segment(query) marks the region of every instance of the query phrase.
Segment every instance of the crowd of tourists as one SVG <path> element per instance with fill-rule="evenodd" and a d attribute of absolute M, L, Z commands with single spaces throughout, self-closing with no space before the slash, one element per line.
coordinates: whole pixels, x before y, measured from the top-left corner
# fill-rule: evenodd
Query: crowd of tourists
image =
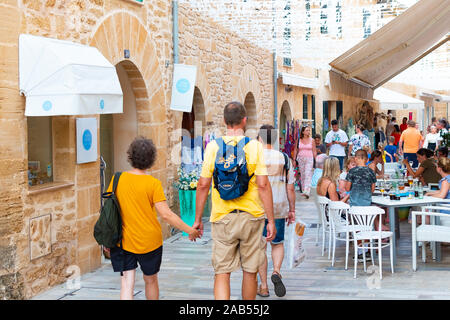
<path fill-rule="evenodd" d="M 444 143 L 445 137 L 448 132 L 448 124 L 445 118 L 437 120 L 434 117 L 424 133 L 418 129 L 418 124 L 414 121 L 403 117 L 402 124 L 398 125 L 395 117 L 391 117 L 385 129 L 384 141 L 378 142 L 376 146 L 364 132 L 364 127 L 360 124 L 356 124 L 355 129 L 356 133 L 349 138 L 344 130 L 340 129 L 336 119 L 331 122 L 331 130 L 327 133 L 323 142 L 320 134 L 311 137 L 311 131 L 309 127 L 303 127 L 296 157 L 298 168 L 296 178 L 299 189 L 304 197 L 309 198 L 312 186 L 316 186 L 322 172 L 323 163 L 326 157 L 332 157 L 338 160 L 339 169 L 343 174 L 355 164 L 354 159 L 358 150 L 364 150 L 368 157 L 367 165 L 374 171 L 376 178 L 384 178 L 384 164 L 398 162 L 406 166 L 408 174 L 420 180 L 424 186 L 430 183 L 438 183 L 440 179 L 436 171 L 436 162 L 439 158 L 448 156 L 448 148 Z"/>
<path fill-rule="evenodd" d="M 211 260 L 214 271 L 214 298 L 219 299 L 230 299 L 230 274 L 238 269 L 242 270 L 242 299 L 249 300 L 269 296 L 267 245 L 270 241 L 273 269 L 270 277 L 276 296 L 281 297 L 287 293 L 281 274 L 284 252 L 285 226 L 296 222 L 295 201 L 296 167 L 300 177 L 302 194 L 308 197 L 313 186 L 318 194 L 334 201 L 343 201 L 353 205 L 370 205 L 377 178 L 384 177 L 384 162 L 403 160 L 410 174 L 423 179 L 424 183 L 440 182 L 440 190 L 432 195 L 449 199 L 450 165 L 446 150 L 439 148 L 441 137 L 446 130 L 446 122 L 442 119 L 430 126 L 425 137 L 418 132 L 413 121 L 405 122 L 399 127 L 393 118 L 389 125 L 388 145 L 373 148 L 361 125 L 356 125 L 356 134 L 349 139 L 336 120 L 331 121 L 332 129 L 326 135 L 323 143 L 320 135 L 312 136 L 310 127 L 302 127 L 295 160 L 277 149 L 277 131 L 272 125 L 262 125 L 256 140 L 245 136 L 247 117 L 245 106 L 238 102 L 231 102 L 225 106 L 223 115 L 226 126 L 226 134 L 208 144 L 205 150 L 200 178 L 197 185 L 195 223 L 190 227 L 171 210 L 166 200 L 161 182 L 147 173 L 154 163 L 157 156 L 155 145 L 150 139 L 139 137 L 132 142 L 128 150 L 128 159 L 133 169 L 114 176 L 108 188 L 109 193 L 114 192 L 120 207 L 122 238 L 120 243 L 104 251 L 109 252 L 114 272 L 121 272 L 121 299 L 133 299 L 136 270 L 139 264 L 144 276 L 146 299 L 159 299 L 158 273 L 161 266 L 163 250 L 163 239 L 161 227 L 157 216 L 174 227 L 187 233 L 191 241 L 201 238 L 204 232 L 202 216 L 207 198 L 211 192 L 212 208 L 210 217 L 212 245 Z M 438 165 L 434 166 L 435 151 L 440 151 Z M 419 168 L 415 169 L 414 161 L 421 163 Z"/>

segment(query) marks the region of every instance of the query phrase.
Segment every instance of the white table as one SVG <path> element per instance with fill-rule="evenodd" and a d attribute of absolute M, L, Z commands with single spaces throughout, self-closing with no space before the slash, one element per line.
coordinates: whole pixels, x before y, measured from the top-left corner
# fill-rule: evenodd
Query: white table
<path fill-rule="evenodd" d="M 397 240 L 396 227 L 396 221 L 395 208 L 402 207 L 409 207 L 431 205 L 441 203 L 450 203 L 450 199 L 442 199 L 428 196 L 424 196 L 423 199 L 413 198 L 415 199 L 409 199 L 406 197 L 401 197 L 401 200 L 391 200 L 386 195 L 385 197 L 379 196 L 372 196 L 372 203 L 382 207 L 388 208 L 389 216 L 389 220 L 390 230 L 393 231 L 393 240 L 395 247 L 393 260 L 395 265 L 396 263 Z"/>

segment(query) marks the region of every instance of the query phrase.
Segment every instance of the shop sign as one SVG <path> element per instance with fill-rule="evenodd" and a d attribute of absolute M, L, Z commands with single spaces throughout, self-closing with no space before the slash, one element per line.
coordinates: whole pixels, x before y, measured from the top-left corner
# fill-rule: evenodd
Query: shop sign
<path fill-rule="evenodd" d="M 77 146 L 77 164 L 92 162 L 97 161 L 98 154 L 97 153 L 97 118 L 76 118 Z"/>
<path fill-rule="evenodd" d="M 189 65 L 175 64 L 174 66 L 174 70 L 171 101 L 170 109 L 173 110 L 187 112 L 191 112 L 192 108 L 193 98 L 195 85 L 196 81 L 197 67 Z"/>

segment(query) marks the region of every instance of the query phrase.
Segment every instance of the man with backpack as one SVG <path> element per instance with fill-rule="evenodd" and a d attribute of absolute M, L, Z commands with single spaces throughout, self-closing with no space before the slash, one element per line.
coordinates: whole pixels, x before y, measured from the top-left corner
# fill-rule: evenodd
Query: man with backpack
<path fill-rule="evenodd" d="M 254 300 L 257 292 L 257 272 L 259 268 L 265 261 L 265 242 L 274 240 L 276 233 L 273 211 L 272 189 L 269 182 L 261 143 L 244 136 L 247 119 L 245 106 L 238 102 L 231 102 L 224 107 L 224 120 L 227 127 L 226 135 L 209 143 L 205 151 L 201 176 L 197 185 L 196 200 L 196 217 L 193 227 L 203 233 L 202 213 L 213 178 L 214 180 L 212 191 L 211 232 L 213 242 L 212 255 L 212 264 L 215 272 L 214 295 L 216 300 L 230 300 L 230 274 L 241 267 L 243 271 L 242 290 L 242 299 L 247 300 Z M 266 238 L 261 237 L 264 228 L 265 214 L 268 221 Z"/>
<path fill-rule="evenodd" d="M 272 148 L 277 140 L 277 131 L 272 125 L 263 125 L 260 129 L 258 139 L 262 144 L 264 149 L 264 156 L 268 174 L 268 178 L 271 185 L 273 196 L 275 225 L 276 227 L 276 237 L 271 241 L 272 253 L 273 271 L 271 278 L 274 285 L 275 294 L 279 297 L 283 297 L 287 292 L 283 283 L 280 271 L 284 256 L 284 245 L 285 223 L 290 224 L 295 222 L 295 191 L 294 187 L 295 179 L 294 167 L 287 154 L 278 151 Z M 259 269 L 259 275 L 261 284 L 258 288 L 257 294 L 262 297 L 269 297 L 269 291 L 267 281 L 267 271 L 268 265 L 266 256 L 265 262 Z M 266 229 L 262 235 L 266 235 Z"/>

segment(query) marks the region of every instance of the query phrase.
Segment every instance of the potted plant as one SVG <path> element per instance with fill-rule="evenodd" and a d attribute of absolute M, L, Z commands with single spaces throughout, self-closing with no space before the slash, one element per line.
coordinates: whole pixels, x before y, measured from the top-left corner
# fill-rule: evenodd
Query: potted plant
<path fill-rule="evenodd" d="M 182 166 L 177 170 L 178 174 L 178 181 L 176 181 L 174 185 L 176 189 L 178 189 L 180 208 L 180 214 L 181 218 L 184 222 L 190 226 L 192 226 L 194 222 L 195 218 L 196 196 L 196 191 L 197 185 L 200 175 L 201 167 L 197 166 L 192 170 L 187 171 L 185 166 Z M 205 207 L 203 216 L 209 216 L 211 209 L 211 200 L 209 194 Z M 184 231 L 183 234 L 185 236 L 187 235 Z"/>

